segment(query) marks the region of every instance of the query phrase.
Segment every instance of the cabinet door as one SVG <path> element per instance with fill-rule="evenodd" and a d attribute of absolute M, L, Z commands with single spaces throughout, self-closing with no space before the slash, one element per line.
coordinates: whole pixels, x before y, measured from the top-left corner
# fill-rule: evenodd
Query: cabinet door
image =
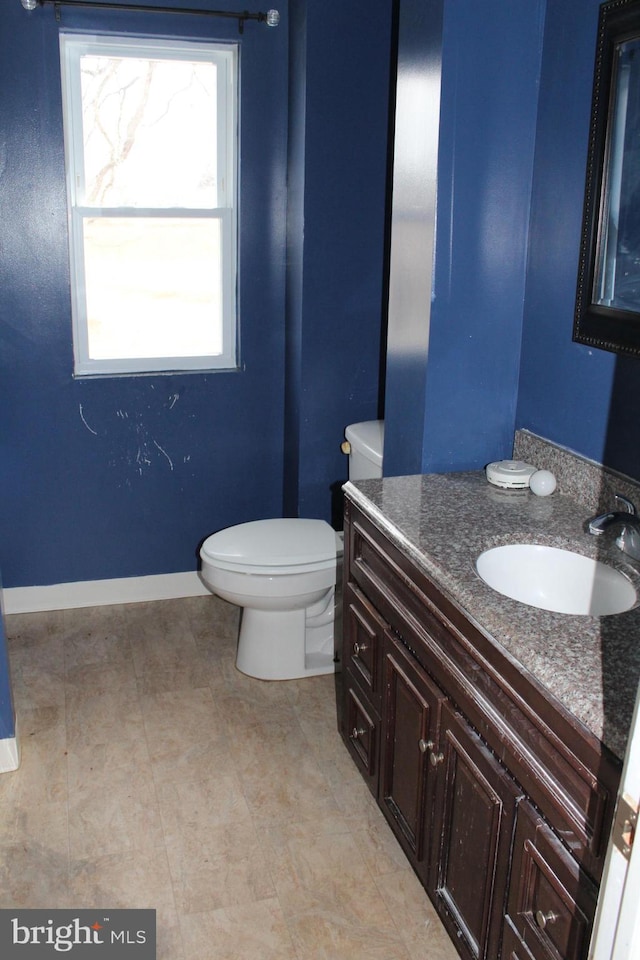
<path fill-rule="evenodd" d="M 544 820 L 528 802 L 521 802 L 518 809 L 511 880 L 508 899 L 507 924 L 513 928 L 536 960 L 584 960 L 587 956 L 596 904 L 597 892 L 593 884 Z"/>
<path fill-rule="evenodd" d="M 445 696 L 400 642 L 389 634 L 385 638 L 383 663 L 384 685 L 381 756 L 380 804 L 406 852 L 420 873 L 428 850 L 427 838 L 430 830 L 433 795 L 430 759 L 439 739 L 440 712 Z"/>
<path fill-rule="evenodd" d="M 449 704 L 443 704 L 441 750 L 434 756 L 438 763 L 438 777 L 435 807 L 435 822 L 441 824 L 441 833 L 435 837 L 428 887 L 439 913 L 454 939 L 463 957 L 495 960 L 499 953 L 516 804 L 522 791 L 462 715 Z"/>

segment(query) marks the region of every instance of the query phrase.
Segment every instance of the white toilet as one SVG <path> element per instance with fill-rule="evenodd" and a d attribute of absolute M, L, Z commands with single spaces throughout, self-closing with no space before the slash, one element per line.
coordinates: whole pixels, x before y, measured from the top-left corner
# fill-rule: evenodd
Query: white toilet
<path fill-rule="evenodd" d="M 342 537 L 324 520 L 279 518 L 248 522 L 224 529 L 208 537 L 200 549 L 202 580 L 213 593 L 243 608 L 236 660 L 237 669 L 250 676 L 265 680 L 283 680 L 330 673 L 334 670 L 334 640 L 335 594 L 337 574 L 342 554 Z M 378 430 L 380 440 L 379 463 L 372 463 L 368 476 L 382 476 L 382 432 Z M 346 433 L 351 446 L 350 479 L 362 479 L 351 475 L 352 454 L 359 444 L 358 433 Z M 367 444 L 371 442 L 370 430 L 365 430 Z M 365 428 L 367 424 L 352 425 Z"/>

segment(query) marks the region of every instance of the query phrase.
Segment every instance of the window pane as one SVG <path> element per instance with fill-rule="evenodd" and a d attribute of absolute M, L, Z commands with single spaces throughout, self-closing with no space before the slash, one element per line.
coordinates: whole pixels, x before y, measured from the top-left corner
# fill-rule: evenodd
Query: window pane
<path fill-rule="evenodd" d="M 163 357 L 216 356 L 222 353 L 221 221 L 217 219 L 112 218 L 103 217 L 84 220 L 85 277 L 90 359 L 109 359 Z"/>
<path fill-rule="evenodd" d="M 213 62 L 90 55 L 81 56 L 81 76 L 86 206 L 214 208 L 218 206 L 217 109 L 217 65 Z"/>

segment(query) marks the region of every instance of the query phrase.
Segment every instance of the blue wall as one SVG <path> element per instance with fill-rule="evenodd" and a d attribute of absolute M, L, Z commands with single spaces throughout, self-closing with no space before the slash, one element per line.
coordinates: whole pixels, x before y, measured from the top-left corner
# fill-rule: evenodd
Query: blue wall
<path fill-rule="evenodd" d="M 518 424 L 594 459 L 640 477 L 637 431 L 637 412 L 640 399 L 640 368 L 635 360 L 617 362 L 613 354 L 571 342 L 577 275 L 599 3 L 595 0 L 549 0 L 547 7 L 531 222 L 530 254 L 524 319 L 522 360 L 517 415 Z M 616 367 L 620 389 L 625 388 L 627 416 L 632 411 L 634 428 L 627 444 L 614 432 L 621 423 L 613 410 Z"/>
<path fill-rule="evenodd" d="M 419 441 L 421 470 L 438 472 L 475 468 L 511 452 L 517 398 L 530 205 L 544 11 L 544 0 L 488 0 L 482 4 L 469 0 L 444 0 L 442 32 L 442 77 L 437 182 L 437 212 L 433 296 L 431 305 L 428 356 L 417 359 L 424 363 L 424 431 Z M 387 432 L 396 437 L 403 429 L 402 419 L 415 417 L 410 381 L 398 375 L 399 360 L 391 342 L 386 383 L 394 382 L 394 404 L 387 404 Z M 385 453 L 385 473 L 401 472 L 417 451 L 400 450 L 391 438 Z"/>
<path fill-rule="evenodd" d="M 296 285 L 288 306 L 288 335 L 291 346 L 286 449 L 295 466 L 287 478 L 290 507 L 296 506 L 301 516 L 325 516 L 332 499 L 337 513 L 342 513 L 337 488 L 347 475 L 347 461 L 339 449 L 347 423 L 376 418 L 378 409 L 384 279 L 385 215 L 392 6 L 387 0 L 317 3 L 291 0 L 292 17 L 299 28 L 292 63 L 297 99 L 291 99 L 290 149 L 295 149 L 295 166 L 290 170 L 291 202 L 290 265 L 296 264 Z M 304 98 L 298 89 L 304 79 Z"/>
<path fill-rule="evenodd" d="M 403 472 L 403 464 L 419 455 L 424 472 L 480 468 L 488 461 L 510 455 L 514 428 L 525 428 L 640 479 L 638 424 L 640 382 L 638 361 L 573 343 L 572 336 L 599 0 L 493 0 L 479 5 L 472 0 L 444 0 L 441 106 L 435 268 L 428 355 L 412 358 L 423 365 L 426 398 L 417 415 L 425 421 L 420 450 L 399 450 L 397 442 L 405 419 L 415 418 L 415 392 L 403 378 L 391 343 L 386 384 L 394 383 L 393 403 L 387 403 L 387 434 L 393 435 L 385 450 L 385 472 Z M 413 0 L 400 0 L 400 10 L 410 10 Z"/>
<path fill-rule="evenodd" d="M 288 4 L 280 3 L 281 25 L 276 30 L 248 22 L 241 40 L 242 121 L 240 294 L 241 368 L 238 372 L 75 380 L 73 376 L 57 27 L 51 6 L 26 13 L 17 1 L 5 5 L 0 44 L 0 215 L 2 248 L 0 294 L 0 558 L 6 587 L 166 573 L 196 569 L 198 542 L 211 531 L 249 519 L 282 515 L 288 479 L 306 459 L 288 511 L 329 517 L 331 484 L 347 473 L 339 445 L 344 424 L 376 412 L 384 217 L 384 169 L 387 102 L 389 43 L 387 4 L 376 0 L 381 22 L 366 18 L 372 3 L 343 4 L 333 0 L 314 11 L 305 38 L 292 33 L 292 50 L 305 40 L 309 74 L 305 81 L 306 112 L 318 115 L 305 132 L 304 224 L 303 300 L 297 323 L 300 351 L 285 363 L 287 133 L 288 129 Z M 62 9 L 62 25 L 86 30 L 163 31 L 171 35 L 239 39 L 235 20 Z M 293 460 L 285 457 L 285 375 L 299 423 Z M 355 343 L 365 346 L 363 362 L 354 370 L 345 359 Z M 195 7 L 193 0 L 172 0 L 171 6 Z M 245 9 L 235 0 L 227 8 Z"/>
<path fill-rule="evenodd" d="M 0 294 L 0 556 L 6 587 L 194 570 L 199 540 L 215 529 L 251 518 L 289 514 L 329 517 L 331 493 L 347 473 L 339 444 L 345 424 L 378 415 L 380 335 L 384 296 L 387 111 L 392 5 L 384 0 L 281 4 L 282 26 L 275 30 L 248 23 L 242 41 L 243 146 L 242 181 L 241 371 L 231 373 L 73 380 L 56 24 L 51 7 L 26 13 L 18 2 L 5 5 L 0 43 L 0 215 L 2 248 Z M 412 456 L 424 470 L 466 469 L 509 454 L 514 427 L 525 427 L 640 477 L 637 364 L 571 342 L 598 2 L 594 0 L 443 0 L 442 90 L 435 273 L 428 357 L 422 356 L 424 392 L 419 411 L 392 360 L 386 376 L 394 391 L 386 428 L 391 435 L 416 416 L 425 427 Z M 233 22 L 171 18 L 166 31 L 238 37 Z M 63 21 L 88 29 L 99 26 L 98 13 L 63 9 Z M 103 14 L 115 28 L 144 30 L 135 14 Z"/>
<path fill-rule="evenodd" d="M 422 469 L 437 472 L 482 467 L 487 461 L 510 454 L 517 396 L 533 161 L 535 143 L 544 2 L 492 0 L 481 4 L 468 0 L 445 3 L 443 26 L 443 60 L 434 295 L 432 306 Z"/>

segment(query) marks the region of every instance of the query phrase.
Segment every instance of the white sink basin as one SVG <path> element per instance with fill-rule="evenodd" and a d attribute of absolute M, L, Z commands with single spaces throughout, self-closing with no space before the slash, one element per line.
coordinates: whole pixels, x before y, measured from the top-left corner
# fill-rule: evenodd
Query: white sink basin
<path fill-rule="evenodd" d="M 609 565 L 569 551 L 542 545 L 524 544 L 512 544 L 493 548 L 481 553 L 476 562 L 476 569 L 481 578 L 492 588 L 503 595 L 535 607 L 565 614 L 603 616 L 624 612 L 635 604 L 637 597 L 635 588 L 625 576 Z"/>

